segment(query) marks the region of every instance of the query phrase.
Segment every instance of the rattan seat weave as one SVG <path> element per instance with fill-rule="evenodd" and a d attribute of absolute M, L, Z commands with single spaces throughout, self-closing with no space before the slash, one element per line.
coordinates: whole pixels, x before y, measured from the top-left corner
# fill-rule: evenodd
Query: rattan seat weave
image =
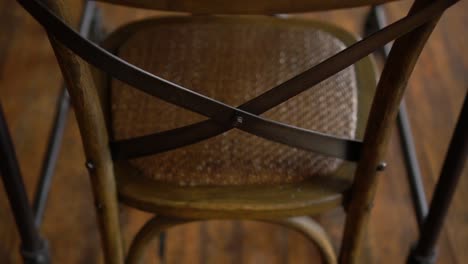
<path fill-rule="evenodd" d="M 271 18 L 250 23 L 250 18 L 228 19 L 229 23 L 221 19 L 205 19 L 198 18 L 189 23 L 185 20 L 150 25 L 141 29 L 126 40 L 117 52 L 120 57 L 158 76 L 228 104 L 236 106 L 291 78 L 345 48 L 345 44 L 331 33 L 304 23 L 284 23 L 281 19 Z M 167 152 L 130 160 L 130 164 L 144 176 L 159 181 L 181 185 L 229 185 L 272 184 L 298 182 L 316 175 L 330 174 L 340 165 L 341 160 L 293 148 L 257 137 L 235 129 L 214 138 Z M 354 138 L 357 124 L 358 87 L 354 67 L 349 67 L 305 92 L 266 112 L 263 116 L 281 122 L 346 138 Z M 113 79 L 111 83 L 111 123 L 113 138 L 125 139 L 184 126 L 207 118 L 166 103 Z"/>

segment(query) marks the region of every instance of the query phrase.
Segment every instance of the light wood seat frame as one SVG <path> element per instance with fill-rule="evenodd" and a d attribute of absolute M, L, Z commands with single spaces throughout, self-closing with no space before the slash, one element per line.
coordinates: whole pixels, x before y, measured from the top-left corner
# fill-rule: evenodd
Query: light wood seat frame
<path fill-rule="evenodd" d="M 407 82 L 425 42 L 445 9 L 457 2 L 449 0 L 416 0 L 406 17 L 370 36 L 295 77 L 238 107 L 229 106 L 152 75 L 124 61 L 85 39 L 66 25 L 70 17 L 67 5 L 63 0 L 50 0 L 47 6 L 34 0 L 18 0 L 47 30 L 69 90 L 82 136 L 94 193 L 101 230 L 106 263 L 124 263 L 124 256 L 118 218 L 118 191 L 123 201 L 138 208 L 177 218 L 154 218 L 138 234 L 129 252 L 128 263 L 142 262 L 142 251 L 155 234 L 173 225 L 197 219 L 228 218 L 244 218 L 277 222 L 300 230 L 316 242 L 328 263 L 334 263 L 336 259 L 324 232 L 308 218 L 296 218 L 292 217 L 318 213 L 328 208 L 343 205 L 347 213 L 345 228 L 339 262 L 344 263 L 359 263 L 360 248 L 376 188 L 378 171 L 383 168 L 382 161 L 391 127 Z M 322 184 L 302 183 L 305 194 L 289 199 L 297 186 L 282 186 L 285 192 L 279 192 L 273 187 L 261 187 L 240 189 L 225 187 L 202 188 L 162 187 L 131 176 L 124 162 L 115 161 L 161 152 L 197 142 L 235 128 L 268 139 L 300 148 L 356 162 L 353 182 L 341 185 L 331 184 L 326 188 L 316 188 Z M 339 71 L 351 65 L 392 40 L 395 41 L 377 86 L 362 142 L 339 138 L 282 124 L 262 118 L 258 115 L 300 93 Z M 176 130 L 110 144 L 106 121 L 104 102 L 99 89 L 103 78 L 94 80 L 93 71 L 89 64 L 117 79 L 168 102 L 206 116 L 209 120 Z M 109 2 L 156 9 L 207 14 L 266 14 L 313 11 L 383 3 L 385 0 L 315 1 L 306 0 L 280 1 L 242 1 L 221 5 L 212 0 L 195 1 L 189 0 L 168 1 L 164 0 L 108 0 Z M 161 199 L 165 194 L 180 197 L 177 201 L 173 199 Z M 114 41 L 133 31 L 122 31 Z M 227 191 L 237 198 L 221 196 Z M 260 202 L 255 202 L 255 197 L 261 197 Z M 265 201 L 275 199 L 270 205 Z"/>

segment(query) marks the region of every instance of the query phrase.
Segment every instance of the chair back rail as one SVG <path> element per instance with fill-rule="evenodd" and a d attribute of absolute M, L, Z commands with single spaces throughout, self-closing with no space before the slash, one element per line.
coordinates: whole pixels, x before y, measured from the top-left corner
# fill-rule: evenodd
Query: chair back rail
<path fill-rule="evenodd" d="M 224 2 L 219 0 L 101 0 L 101 1 L 110 3 L 142 8 L 170 11 L 183 12 L 201 14 L 270 14 L 295 13 L 334 9 L 355 7 L 381 4 L 396 0 L 332 0 L 330 1 L 316 0 L 241 0 Z"/>

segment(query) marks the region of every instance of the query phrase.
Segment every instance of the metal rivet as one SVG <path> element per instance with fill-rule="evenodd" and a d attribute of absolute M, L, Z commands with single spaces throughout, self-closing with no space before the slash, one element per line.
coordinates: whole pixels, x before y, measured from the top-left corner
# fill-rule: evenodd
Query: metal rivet
<path fill-rule="evenodd" d="M 240 126 L 243 122 L 243 117 L 239 116 L 235 116 L 234 119 L 233 126 L 236 127 Z"/>
<path fill-rule="evenodd" d="M 377 167 L 377 171 L 384 171 L 387 166 L 388 165 L 384 162 L 381 162 Z"/>
<path fill-rule="evenodd" d="M 46 263 L 46 257 L 42 254 L 41 254 L 37 256 L 37 262 L 40 263 Z"/>
<path fill-rule="evenodd" d="M 88 160 L 85 164 L 86 168 L 90 171 L 93 171 L 95 168 L 95 166 L 93 162 L 89 161 Z"/>

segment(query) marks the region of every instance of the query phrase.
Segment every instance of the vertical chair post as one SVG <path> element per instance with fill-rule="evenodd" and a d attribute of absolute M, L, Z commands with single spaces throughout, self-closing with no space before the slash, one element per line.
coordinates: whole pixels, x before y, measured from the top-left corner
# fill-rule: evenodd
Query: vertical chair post
<path fill-rule="evenodd" d="M 382 160 L 385 154 L 386 148 L 392 125 L 395 121 L 399 105 L 409 77 L 420 54 L 427 40 L 435 26 L 440 15 L 417 29 L 401 37 L 395 41 L 381 76 L 373 102 L 365 135 L 362 155 L 356 171 L 355 178 L 351 193 L 350 201 L 347 207 L 347 215 L 340 259 L 340 263 L 359 263 L 361 245 L 364 238 L 370 213 L 372 207 L 378 180 L 378 172 L 386 168 Z M 424 6 L 429 0 L 416 0 L 408 15 L 410 15 Z"/>
<path fill-rule="evenodd" d="M 67 122 L 67 118 L 70 108 L 70 99 L 65 84 L 62 84 L 60 94 L 57 100 L 52 128 L 49 135 L 46 152 L 43 160 L 38 182 L 36 188 L 33 202 L 33 206 L 35 217 L 36 226 L 40 227 L 45 213 L 48 196 L 58 157 L 64 132 Z M 86 37 L 93 37 L 92 32 L 95 28 L 97 26 L 95 21 L 97 14 L 97 8 L 94 2 L 84 0 L 85 4 L 79 28 L 80 34 Z"/>
<path fill-rule="evenodd" d="M 422 180 L 420 168 L 418 162 L 412 134 L 406 106 L 405 98 L 402 98 L 398 114 L 397 122 L 401 140 L 401 146 L 403 151 L 410 189 L 415 213 L 419 228 L 421 228 L 424 218 L 427 214 L 428 208 L 426 197 Z M 368 35 L 387 26 L 387 23 L 383 8 L 382 6 L 374 6 L 371 10 L 368 16 L 366 26 L 366 35 Z M 385 61 L 388 56 L 391 48 L 391 44 L 386 44 L 382 50 L 382 54 Z"/>
<path fill-rule="evenodd" d="M 113 164 L 108 144 L 109 140 L 103 110 L 99 96 L 93 80 L 90 66 L 57 41 L 51 36 L 48 37 L 54 50 L 71 97 L 83 142 L 85 154 L 87 159 L 86 166 L 90 174 L 97 215 L 101 230 L 102 242 L 105 260 L 105 263 L 112 264 L 122 264 L 124 260 L 122 241 L 119 222 L 118 205 L 116 185 L 113 168 Z M 63 0 L 48 0 L 49 7 L 65 21 L 70 23 L 71 11 Z"/>
<path fill-rule="evenodd" d="M 68 50 L 50 36 L 52 45 L 56 54 L 70 93 L 78 122 L 83 141 L 84 148 L 87 159 L 86 164 L 91 180 L 97 215 L 101 230 L 103 248 L 106 262 L 110 264 L 119 264 L 123 263 L 123 248 L 121 239 L 118 209 L 117 193 L 112 161 L 108 145 L 108 138 L 105 128 L 94 128 L 105 125 L 104 117 L 98 104 L 99 99 L 93 85 L 91 73 L 86 63 L 76 57 Z M 91 88 L 86 90 L 79 88 L 83 85 Z M 73 80 L 80 80 L 80 83 L 74 83 Z"/>

